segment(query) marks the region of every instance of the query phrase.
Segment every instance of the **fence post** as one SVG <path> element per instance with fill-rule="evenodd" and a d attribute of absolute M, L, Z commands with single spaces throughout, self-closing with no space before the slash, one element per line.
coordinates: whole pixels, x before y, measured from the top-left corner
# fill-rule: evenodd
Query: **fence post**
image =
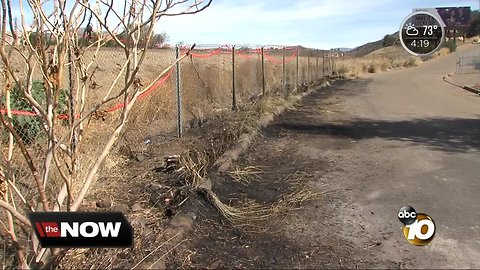
<path fill-rule="evenodd" d="M 332 57 L 332 75 L 333 75 L 336 69 L 336 57 L 334 57 L 336 56 Z"/>
<path fill-rule="evenodd" d="M 232 46 L 232 110 L 235 111 L 237 110 L 237 102 L 236 96 L 235 77 L 235 46 Z"/>
<path fill-rule="evenodd" d="M 323 52 L 323 61 L 322 70 L 323 68 L 322 75 L 324 79 L 325 76 L 325 52 Z"/>
<path fill-rule="evenodd" d="M 261 68 L 262 66 L 262 95 L 265 96 L 266 92 L 265 75 L 265 64 L 264 51 L 264 47 L 261 47 L 261 59 L 262 63 Z"/>
<path fill-rule="evenodd" d="M 285 93 L 286 91 L 286 62 L 285 47 L 283 47 L 282 50 L 282 88 Z"/>
<path fill-rule="evenodd" d="M 315 80 L 318 80 L 319 72 L 319 63 L 318 54 L 316 54 L 316 61 L 315 76 Z"/>
<path fill-rule="evenodd" d="M 181 84 L 181 79 L 180 64 L 178 61 L 176 64 L 176 84 L 177 104 L 177 126 L 178 136 L 180 139 L 183 135 L 182 118 L 182 105 Z M 178 60 L 180 56 L 180 48 L 178 44 L 176 47 L 176 59 Z"/>
<path fill-rule="evenodd" d="M 334 62 L 333 55 L 331 55 L 330 59 L 329 57 L 330 65 L 330 75 L 333 75 L 334 67 Z"/>
<path fill-rule="evenodd" d="M 459 73 L 459 69 L 461 61 L 461 57 L 457 55 L 456 58 L 457 56 L 456 63 L 456 72 L 454 73 L 458 74 Z"/>
<path fill-rule="evenodd" d="M 331 64 L 331 58 L 329 53 L 327 56 L 327 60 L 328 70 L 327 72 L 330 76 L 331 74 L 331 67 L 332 69 Z"/>
<path fill-rule="evenodd" d="M 297 45 L 296 52 L 296 83 L 295 90 L 298 91 L 299 81 L 299 48 Z"/>
<path fill-rule="evenodd" d="M 311 64 L 310 60 L 311 62 L 310 55 L 310 50 L 308 50 L 307 53 L 307 84 L 309 84 L 311 77 L 311 69 L 310 64 Z"/>

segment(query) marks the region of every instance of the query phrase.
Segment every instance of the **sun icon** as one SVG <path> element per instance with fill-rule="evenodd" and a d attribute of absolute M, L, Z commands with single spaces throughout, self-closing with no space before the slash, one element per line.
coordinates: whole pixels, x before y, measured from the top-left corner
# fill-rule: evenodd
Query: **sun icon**
<path fill-rule="evenodd" d="M 406 24 L 405 25 L 405 29 L 407 29 L 407 30 L 412 28 L 416 25 L 412 23 L 408 23 Z"/>
<path fill-rule="evenodd" d="M 417 36 L 419 34 L 419 30 L 417 29 L 413 23 L 409 23 L 405 25 L 406 33 L 407 36 Z"/>

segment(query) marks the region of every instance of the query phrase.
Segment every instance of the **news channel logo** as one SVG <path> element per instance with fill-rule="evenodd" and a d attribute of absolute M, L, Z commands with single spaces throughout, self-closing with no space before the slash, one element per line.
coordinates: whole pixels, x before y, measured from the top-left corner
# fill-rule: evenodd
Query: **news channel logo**
<path fill-rule="evenodd" d="M 76 248 L 108 248 L 133 247 L 134 232 L 132 227 L 123 213 L 119 212 L 32 212 L 28 214 L 33 229 L 43 248 L 57 247 Z"/>
<path fill-rule="evenodd" d="M 399 219 L 403 224 L 403 234 L 406 240 L 411 244 L 417 246 L 424 246 L 429 244 L 433 239 L 435 235 L 436 226 L 433 220 L 429 215 L 422 213 L 417 213 L 413 207 L 409 206 L 404 206 L 399 210 L 397 215 Z"/>

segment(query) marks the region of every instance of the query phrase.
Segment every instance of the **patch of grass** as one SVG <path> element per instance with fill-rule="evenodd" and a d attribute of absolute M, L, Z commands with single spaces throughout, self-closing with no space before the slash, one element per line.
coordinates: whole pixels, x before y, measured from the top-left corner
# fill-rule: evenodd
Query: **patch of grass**
<path fill-rule="evenodd" d="M 225 218 L 237 226 L 254 226 L 260 224 L 257 222 L 266 222 L 270 221 L 274 218 L 285 214 L 290 211 L 300 209 L 303 204 L 309 201 L 316 200 L 326 193 L 333 191 L 327 190 L 319 192 L 308 186 L 308 179 L 312 179 L 312 175 L 305 172 L 297 172 L 287 176 L 281 181 L 290 185 L 290 190 L 273 202 L 268 204 L 261 204 L 256 201 L 248 199 L 238 202 L 237 201 L 235 206 L 224 204 L 217 195 L 210 191 L 207 191 L 207 194 L 213 204 Z M 259 167 L 249 166 L 239 170 L 235 170 L 228 172 L 240 177 L 239 181 L 245 181 L 245 175 L 257 177 L 261 170 Z"/>
<path fill-rule="evenodd" d="M 254 178 L 259 178 L 259 176 L 262 172 L 263 171 L 261 167 L 257 166 L 245 166 L 247 167 L 239 168 L 241 167 L 236 167 L 235 169 L 228 172 L 228 175 L 235 181 L 246 185 L 249 184 L 251 179 Z"/>
<path fill-rule="evenodd" d="M 287 211 L 296 209 L 302 204 L 306 202 L 314 200 L 319 198 L 323 193 L 315 192 L 312 189 L 305 186 L 302 186 L 292 192 L 288 194 L 283 196 L 282 198 L 272 205 L 272 211 L 275 213 L 281 213 Z"/>
<path fill-rule="evenodd" d="M 367 71 L 369 72 L 367 73 L 375 73 L 379 72 L 380 68 L 379 70 L 379 67 L 372 62 L 369 66 Z"/>
<path fill-rule="evenodd" d="M 412 57 L 407 57 L 394 55 L 390 57 L 374 55 L 369 57 L 360 58 L 342 59 L 338 61 L 337 65 L 338 69 L 338 73 L 343 74 L 351 78 L 356 78 L 362 74 L 367 73 L 375 73 L 387 71 L 391 69 L 409 66 L 417 65 L 422 62 L 418 58 L 412 59 Z"/>
<path fill-rule="evenodd" d="M 206 192 L 211 202 L 224 217 L 233 224 L 241 227 L 246 226 L 250 226 L 263 222 L 270 221 L 275 217 L 284 214 L 289 211 L 298 209 L 300 205 L 308 201 L 316 200 L 322 195 L 330 191 L 320 192 L 313 192 L 310 187 L 302 186 L 290 193 L 283 196 L 275 202 L 269 205 L 263 205 L 251 200 L 247 200 L 241 203 L 242 204 L 236 207 L 223 203 L 215 193 L 208 189 Z"/>
<path fill-rule="evenodd" d="M 405 61 L 403 65 L 405 67 L 411 67 L 420 65 L 422 63 L 421 59 L 420 59 L 417 57 L 411 57 Z"/>
<path fill-rule="evenodd" d="M 208 197 L 212 203 L 222 215 L 224 217 L 229 221 L 239 226 L 243 226 L 251 223 L 251 222 L 268 220 L 272 215 L 268 207 L 264 206 L 252 201 L 246 203 L 242 206 L 236 207 L 223 203 L 220 199 L 214 192 L 210 190 L 205 190 Z"/>
<path fill-rule="evenodd" d="M 245 114 L 239 122 L 238 125 L 240 134 L 241 133 L 252 133 L 257 132 L 261 129 L 260 128 L 258 124 L 258 116 L 253 108 L 248 111 Z"/>
<path fill-rule="evenodd" d="M 184 177 L 187 185 L 194 189 L 198 188 L 204 183 L 204 179 L 207 174 L 209 165 L 209 160 L 207 154 L 203 151 L 192 151 L 185 155 L 180 158 L 180 162 L 183 167 L 184 173 Z"/>
<path fill-rule="evenodd" d="M 348 67 L 345 65 L 338 65 L 337 70 L 338 73 L 341 74 L 346 75 L 349 71 Z"/>
<path fill-rule="evenodd" d="M 448 48 L 446 47 L 442 47 L 442 48 L 428 57 L 427 59 L 435 59 L 433 58 L 444 56 L 450 54 L 452 51 Z"/>
<path fill-rule="evenodd" d="M 443 47 L 447 48 L 451 51 L 449 52 L 455 52 L 457 48 L 457 45 L 455 41 L 453 40 L 449 40 L 444 43 Z"/>
<path fill-rule="evenodd" d="M 438 56 L 444 56 L 449 54 L 453 52 L 450 49 L 450 48 L 443 47 L 445 48 L 441 48 L 437 53 Z"/>

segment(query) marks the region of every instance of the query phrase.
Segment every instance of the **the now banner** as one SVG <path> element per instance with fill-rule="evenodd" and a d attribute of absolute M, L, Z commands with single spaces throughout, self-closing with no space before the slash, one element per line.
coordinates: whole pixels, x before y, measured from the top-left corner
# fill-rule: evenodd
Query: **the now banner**
<path fill-rule="evenodd" d="M 94 248 L 108 248 L 129 247 L 133 247 L 133 230 L 123 213 L 119 212 L 32 212 L 27 215 L 38 238 L 42 247 L 46 248 L 51 247 L 71 247 Z"/>

